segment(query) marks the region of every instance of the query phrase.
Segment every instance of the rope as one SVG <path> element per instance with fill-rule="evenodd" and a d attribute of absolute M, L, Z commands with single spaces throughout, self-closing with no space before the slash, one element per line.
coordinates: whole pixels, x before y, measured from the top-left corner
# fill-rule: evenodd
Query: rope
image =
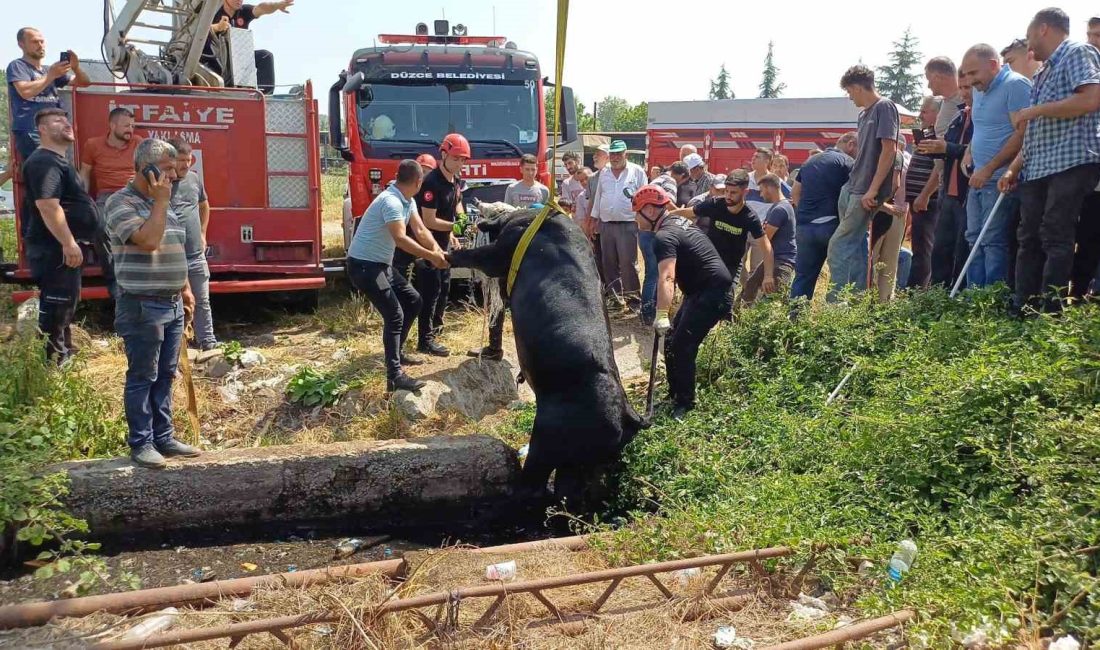
<path fill-rule="evenodd" d="M 525 254 L 532 240 L 548 217 L 552 214 L 565 212 L 557 202 L 556 183 L 551 182 L 549 186 L 549 200 L 525 231 L 513 254 L 507 278 L 507 295 L 511 295 L 514 282 Z M 554 101 L 555 115 L 561 115 L 562 86 L 569 0 L 558 0 L 556 45 Z M 558 136 L 552 141 L 552 165 L 556 164 L 557 156 Z"/>
<path fill-rule="evenodd" d="M 193 326 L 189 323 L 185 326 L 184 339 L 180 347 L 180 357 L 179 361 L 186 386 L 187 402 L 187 412 L 193 435 L 193 445 L 200 446 L 200 423 L 198 415 L 197 399 L 190 361 L 188 355 L 188 342 L 194 338 Z"/>

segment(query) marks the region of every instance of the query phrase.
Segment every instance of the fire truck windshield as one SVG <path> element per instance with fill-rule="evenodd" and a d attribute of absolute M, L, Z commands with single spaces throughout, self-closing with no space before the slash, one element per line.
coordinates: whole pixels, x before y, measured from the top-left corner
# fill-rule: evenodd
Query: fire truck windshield
<path fill-rule="evenodd" d="M 535 82 L 522 81 L 517 83 L 475 84 L 460 83 L 440 84 L 397 84 L 373 82 L 359 90 L 358 122 L 361 137 L 374 148 L 412 144 L 439 143 L 449 132 L 459 132 L 466 136 L 474 147 L 476 157 L 502 156 L 515 157 L 518 150 L 523 153 L 537 153 L 539 134 L 538 98 Z"/>

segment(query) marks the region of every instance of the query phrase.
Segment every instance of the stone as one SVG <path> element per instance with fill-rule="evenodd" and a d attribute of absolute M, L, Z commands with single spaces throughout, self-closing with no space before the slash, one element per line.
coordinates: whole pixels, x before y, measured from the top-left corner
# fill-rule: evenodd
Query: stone
<path fill-rule="evenodd" d="M 223 351 L 220 347 L 216 347 L 209 350 L 203 351 L 199 353 L 195 360 L 195 363 L 204 364 L 215 358 L 223 358 Z"/>
<path fill-rule="evenodd" d="M 517 367 L 507 359 L 500 361 L 480 360 L 471 358 L 464 361 L 457 367 L 439 372 L 417 394 L 399 390 L 393 397 L 400 413 L 409 421 L 423 420 L 438 411 L 455 411 L 473 420 L 478 420 L 509 405 L 521 397 L 515 381 Z"/>
<path fill-rule="evenodd" d="M 187 356 L 189 361 L 193 366 L 197 363 L 200 352 L 199 350 L 191 348 L 187 348 Z"/>
<path fill-rule="evenodd" d="M 434 525 L 468 520 L 473 510 L 490 513 L 506 510 L 520 471 L 513 450 L 496 438 L 480 435 L 418 438 L 414 440 L 363 441 L 310 445 L 279 446 L 211 451 L 193 459 L 171 459 L 165 469 L 151 470 L 136 467 L 125 458 L 68 462 L 45 469 L 46 473 L 66 471 L 70 487 L 63 503 L 69 513 L 88 522 L 92 536 L 131 535 L 149 531 L 200 530 L 283 522 L 358 520 L 380 528 L 401 524 Z"/>
<path fill-rule="evenodd" d="M 242 368 L 249 369 L 260 366 L 266 363 L 266 358 L 260 352 L 253 350 L 246 350 L 241 355 L 239 361 Z"/>
<path fill-rule="evenodd" d="M 204 376 L 214 379 L 220 379 L 229 374 L 232 368 L 228 362 L 223 357 L 217 357 L 201 365 L 201 371 Z"/>
<path fill-rule="evenodd" d="M 39 304 L 38 300 L 32 298 L 21 303 L 17 309 L 17 316 L 16 331 L 21 335 L 33 334 L 37 333 L 39 310 Z"/>
<path fill-rule="evenodd" d="M 227 404 L 233 404 L 239 402 L 240 394 L 245 387 L 239 382 L 234 381 L 218 387 L 217 392 L 222 399 Z"/>

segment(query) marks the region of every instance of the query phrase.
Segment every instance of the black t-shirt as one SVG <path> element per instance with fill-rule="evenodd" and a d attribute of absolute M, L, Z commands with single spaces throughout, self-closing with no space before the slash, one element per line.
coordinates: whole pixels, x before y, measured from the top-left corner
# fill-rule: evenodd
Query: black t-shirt
<path fill-rule="evenodd" d="M 705 235 L 710 239 L 732 276 L 739 269 L 745 252 L 748 234 L 758 238 L 765 236 L 760 218 L 744 203 L 738 213 L 730 213 L 723 197 L 712 197 L 695 206 L 694 213 L 697 218 L 706 218 L 710 224 Z"/>
<path fill-rule="evenodd" d="M 729 288 L 734 280 L 710 240 L 688 220 L 680 217 L 666 217 L 655 234 L 654 249 L 658 263 L 669 258 L 676 258 L 676 282 L 685 295 L 691 295 L 708 288 Z"/>
<path fill-rule="evenodd" d="M 223 4 L 213 16 L 212 24 L 218 24 L 224 17 L 228 17 L 230 25 L 237 28 L 248 29 L 251 22 L 255 20 L 254 5 L 244 4 L 235 12 L 226 12 Z M 219 35 L 209 32 L 200 60 L 217 72 L 221 73 L 221 67 L 216 58 L 213 43 L 213 38 L 220 38 L 224 35 Z"/>
<path fill-rule="evenodd" d="M 26 191 L 24 202 L 24 213 L 28 217 L 23 227 L 23 234 L 28 245 L 50 248 L 60 251 L 62 246 L 48 229 L 35 201 L 45 199 L 58 199 L 65 215 L 68 226 L 75 239 L 82 241 L 90 241 L 94 238 L 98 223 L 98 212 L 94 201 L 85 190 L 76 168 L 63 156 L 51 150 L 40 147 L 21 165 Z"/>
<path fill-rule="evenodd" d="M 428 173 L 425 177 L 420 191 L 415 198 L 418 209 L 422 215 L 425 209 L 434 209 L 436 218 L 453 223 L 456 217 L 461 199 L 460 180 L 456 175 L 453 181 L 447 180 L 442 171 L 437 168 Z M 433 236 L 443 249 L 447 251 L 452 230 L 449 226 L 447 230 L 432 230 Z"/>

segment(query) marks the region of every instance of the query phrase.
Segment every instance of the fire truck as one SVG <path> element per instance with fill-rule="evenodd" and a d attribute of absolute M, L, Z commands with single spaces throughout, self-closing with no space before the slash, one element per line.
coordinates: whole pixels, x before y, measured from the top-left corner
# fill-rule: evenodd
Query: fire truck
<path fill-rule="evenodd" d="M 678 160 L 680 147 L 687 144 L 695 145 L 713 173 L 725 173 L 731 169 L 748 168 L 756 148 L 769 148 L 788 157 L 792 169 L 802 164 L 813 149 L 824 149 L 833 145 L 843 133 L 856 129 L 859 111 L 847 97 L 831 98 L 793 98 L 652 102 L 648 104 L 647 133 L 648 165 L 668 165 Z M 902 106 L 898 106 L 904 127 L 912 123 L 915 115 Z"/>
<path fill-rule="evenodd" d="M 473 156 L 460 174 L 464 183 L 463 198 L 468 214 L 476 214 L 475 200 L 500 201 L 508 184 L 520 177 L 520 156 L 532 153 L 539 159 L 539 180 L 548 186 L 553 182 L 550 140 L 554 126 L 545 124 L 543 98 L 550 81 L 543 78 L 537 58 L 501 36 L 471 36 L 464 25 L 436 19 L 430 32 L 427 23 L 417 24 L 414 34 L 379 34 L 377 46 L 357 50 L 329 92 L 330 140 L 348 163 L 347 221 L 362 216 L 372 199 L 394 179 L 399 162 L 426 153 L 439 157 L 439 144 L 448 132 L 461 132 L 471 144 Z M 562 143 L 576 140 L 576 112 L 571 89 L 563 87 L 558 134 Z"/>
<path fill-rule="evenodd" d="M 70 113 L 77 139 L 70 157 L 77 162 L 87 139 L 106 134 L 108 112 L 119 105 L 134 111 L 137 136 L 184 139 L 192 145 L 197 164 L 194 169 L 203 177 L 211 206 L 207 252 L 213 293 L 288 292 L 309 304 L 325 283 L 321 251 L 321 221 L 318 108 L 309 82 L 282 95 L 258 90 L 251 31 L 232 28 L 223 43 L 221 73 L 216 73 L 200 61 L 212 19 L 223 0 L 129 0 L 116 16 L 110 10 L 110 1 L 105 0 L 104 63 L 84 62 L 93 84 L 63 92 L 62 103 Z M 86 264 L 83 299 L 108 297 L 96 259 Z M 17 262 L 5 269 L 5 280 L 29 285 L 30 275 L 21 243 Z M 21 301 L 33 296 L 32 291 L 16 291 L 14 300 Z M 153 55 L 138 48 L 138 44 L 157 48 Z M 16 206 L 22 198 L 22 186 L 16 184 Z"/>

